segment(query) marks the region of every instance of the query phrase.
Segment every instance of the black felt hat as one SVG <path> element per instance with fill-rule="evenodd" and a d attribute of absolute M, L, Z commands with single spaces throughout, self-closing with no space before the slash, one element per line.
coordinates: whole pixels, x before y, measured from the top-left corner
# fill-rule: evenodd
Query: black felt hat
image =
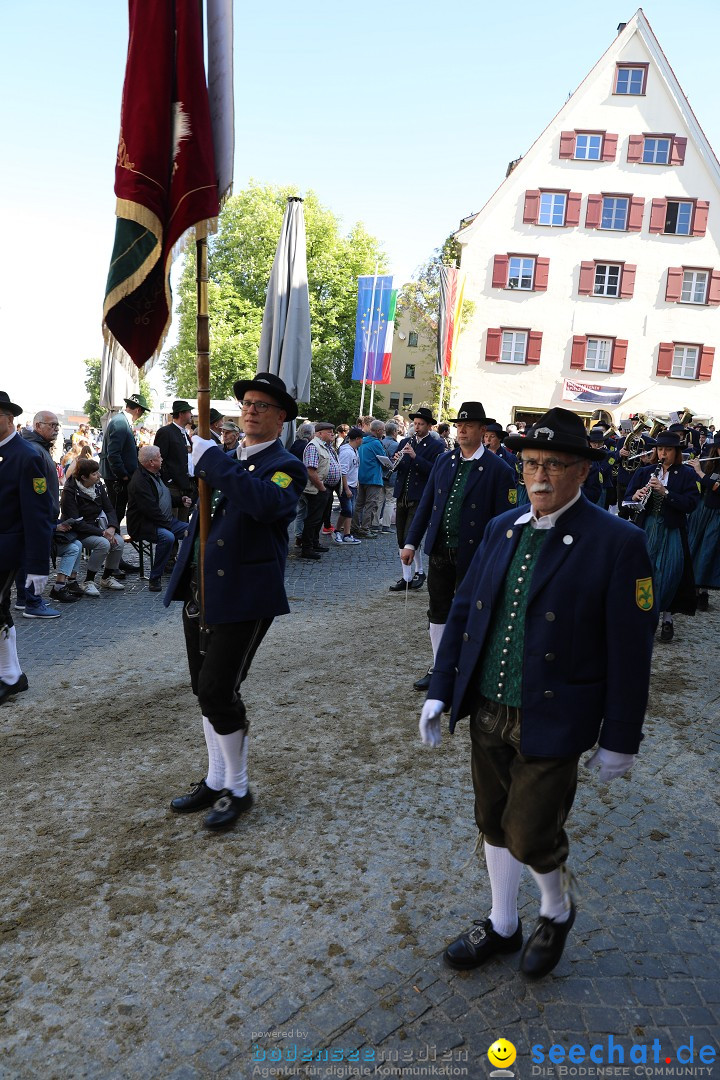
<path fill-rule="evenodd" d="M 457 417 L 449 421 L 455 424 L 466 421 L 478 421 L 488 425 L 492 425 L 496 423 L 495 419 L 486 416 L 482 403 L 475 401 L 467 401 L 462 403 L 458 411 Z"/>
<path fill-rule="evenodd" d="M 437 422 L 433 416 L 431 410 L 426 407 L 419 407 L 415 413 L 409 413 L 409 419 L 419 418 L 431 425 L 435 425 Z"/>
<path fill-rule="evenodd" d="M 250 380 L 246 379 L 237 381 L 234 385 L 233 390 L 236 398 L 241 401 L 245 393 L 250 389 L 259 390 L 274 398 L 285 412 L 287 421 L 294 420 L 298 415 L 297 405 L 293 398 L 288 394 L 286 385 L 280 377 L 269 372 L 259 372 Z"/>
<path fill-rule="evenodd" d="M 0 410 L 10 412 L 16 417 L 20 415 L 23 411 L 22 407 L 10 401 L 9 395 L 5 391 L 0 391 Z"/>
<path fill-rule="evenodd" d="M 509 436 L 503 442 L 512 450 L 520 450 L 524 453 L 533 449 L 552 450 L 573 454 L 592 460 L 601 460 L 605 458 L 605 450 L 590 448 L 586 430 L 582 419 L 571 411 L 555 407 L 540 417 L 526 436 L 515 435 Z"/>

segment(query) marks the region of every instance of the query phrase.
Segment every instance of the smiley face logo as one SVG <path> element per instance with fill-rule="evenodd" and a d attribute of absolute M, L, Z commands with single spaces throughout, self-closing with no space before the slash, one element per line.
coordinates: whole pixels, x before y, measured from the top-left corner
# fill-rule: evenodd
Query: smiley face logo
<path fill-rule="evenodd" d="M 489 1060 L 492 1065 L 501 1068 L 506 1068 L 512 1065 L 516 1059 L 516 1049 L 514 1045 L 506 1039 L 499 1037 L 489 1048 L 487 1054 Z"/>

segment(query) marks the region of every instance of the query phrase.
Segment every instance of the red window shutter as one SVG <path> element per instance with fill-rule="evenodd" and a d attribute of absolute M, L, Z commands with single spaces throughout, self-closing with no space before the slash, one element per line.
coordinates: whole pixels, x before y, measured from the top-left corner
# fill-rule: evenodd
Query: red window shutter
<path fill-rule="evenodd" d="M 599 228 L 601 219 L 602 205 L 602 196 L 598 194 L 589 194 L 587 198 L 585 227 L 590 228 Z"/>
<path fill-rule="evenodd" d="M 716 270 L 712 270 L 710 277 L 708 288 L 707 303 L 711 305 L 720 305 L 720 271 Z"/>
<path fill-rule="evenodd" d="M 492 285 L 493 288 L 503 288 L 507 287 L 509 255 L 495 255 L 493 264 Z"/>
<path fill-rule="evenodd" d="M 617 148 L 618 138 L 618 134 L 605 133 L 603 138 L 602 155 L 602 161 L 615 161 Z"/>
<path fill-rule="evenodd" d="M 611 363 L 611 372 L 616 373 L 623 373 L 625 370 L 628 345 L 628 341 L 624 339 L 615 339 L 612 352 Z"/>
<path fill-rule="evenodd" d="M 582 195 L 579 193 L 570 192 L 567 197 L 566 213 L 565 226 L 578 226 L 580 221 L 580 215 Z"/>
<path fill-rule="evenodd" d="M 660 233 L 664 232 L 665 222 L 667 210 L 667 200 L 663 198 L 656 198 L 652 200 L 650 216 L 649 231 L 652 233 Z"/>
<path fill-rule="evenodd" d="M 681 298 L 683 278 L 683 267 L 669 267 L 667 273 L 667 278 L 665 298 L 666 302 L 678 302 Z"/>
<path fill-rule="evenodd" d="M 580 267 L 578 290 L 578 295 L 592 295 L 594 289 L 595 267 L 595 263 L 591 261 L 582 261 Z"/>
<path fill-rule="evenodd" d="M 627 162 L 642 162 L 644 146 L 644 136 L 640 135 L 630 135 L 628 141 Z"/>
<path fill-rule="evenodd" d="M 620 298 L 632 298 L 634 293 L 634 288 L 636 272 L 637 268 L 635 264 L 629 264 L 625 263 L 622 268 L 620 284 Z"/>
<path fill-rule="evenodd" d="M 657 376 L 670 376 L 672 370 L 672 366 L 674 354 L 674 343 L 660 343 L 658 351 Z"/>
<path fill-rule="evenodd" d="M 679 166 L 684 164 L 687 142 L 687 138 L 681 137 L 674 137 L 672 142 L 670 164 L 674 166 Z"/>
<path fill-rule="evenodd" d="M 709 202 L 702 200 L 697 200 L 693 217 L 692 232 L 692 236 L 704 236 L 706 232 L 709 208 Z"/>
<path fill-rule="evenodd" d="M 570 368 L 584 368 L 586 349 L 586 336 L 573 336 L 571 353 Z"/>
<path fill-rule="evenodd" d="M 548 286 L 549 269 L 550 259 L 546 258 L 538 257 L 535 263 L 534 286 L 534 291 L 546 291 Z"/>
<path fill-rule="evenodd" d="M 536 224 L 539 212 L 540 190 L 528 190 L 525 194 L 524 210 L 523 215 L 523 223 Z"/>
<path fill-rule="evenodd" d="M 576 135 L 574 131 L 562 131 L 560 137 L 560 141 L 559 158 L 564 159 L 573 158 L 575 153 Z"/>
<path fill-rule="evenodd" d="M 627 231 L 638 232 L 642 230 L 642 225 L 644 210 L 644 203 L 645 201 L 643 197 L 631 197 L 627 226 Z"/>
<path fill-rule="evenodd" d="M 500 329 L 490 328 L 487 331 L 487 336 L 485 360 L 489 362 L 498 362 L 500 357 L 500 353 L 502 337 L 502 333 Z"/>
<path fill-rule="evenodd" d="M 526 358 L 526 364 L 538 364 L 540 360 L 542 341 L 542 332 L 538 331 L 530 331 L 528 335 L 528 340 Z"/>
<path fill-rule="evenodd" d="M 715 347 L 703 346 L 701 350 L 700 360 L 698 368 L 698 379 L 704 381 L 709 381 L 712 375 Z"/>

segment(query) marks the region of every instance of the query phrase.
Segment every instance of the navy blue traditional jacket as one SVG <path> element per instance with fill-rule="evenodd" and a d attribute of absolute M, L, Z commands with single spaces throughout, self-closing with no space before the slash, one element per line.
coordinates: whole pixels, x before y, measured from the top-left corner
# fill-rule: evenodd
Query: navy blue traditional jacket
<path fill-rule="evenodd" d="M 605 749 L 632 754 L 638 751 L 648 695 L 653 638 L 659 617 L 652 595 L 651 565 L 643 531 L 591 504 L 583 495 L 561 516 L 540 549 L 534 568 L 523 630 L 521 753 L 541 757 L 575 756 L 592 747 L 598 741 Z M 450 730 L 471 711 L 477 699 L 476 674 L 506 574 L 526 525 L 515 524 L 522 513 L 515 509 L 489 522 L 484 539 L 455 597 L 434 666 L 428 697 L 452 704 Z M 632 657 L 632 677 L 628 678 L 628 657 Z"/>
<path fill-rule="evenodd" d="M 667 496 L 662 499 L 661 514 L 667 527 L 675 529 L 685 526 L 687 515 L 695 509 L 699 501 L 698 478 L 692 469 L 681 464 L 671 466 L 668 473 Z M 646 485 L 657 470 L 657 464 L 638 468 L 632 475 L 625 494 L 626 501 L 630 499 L 635 491 Z M 637 523 L 642 527 L 648 512 L 647 508 L 637 519 Z"/>
<path fill-rule="evenodd" d="M 481 457 L 473 461 L 470 476 L 464 489 L 460 521 L 460 532 L 456 559 L 459 574 L 464 574 L 481 542 L 485 528 L 490 520 L 510 508 L 516 501 L 516 479 L 511 468 L 501 458 L 486 449 Z M 425 552 L 431 554 L 440 534 L 446 505 L 463 454 L 457 448 L 437 458 L 406 539 L 406 543 L 417 548 L 426 532 Z"/>
<path fill-rule="evenodd" d="M 296 513 L 298 499 L 308 481 L 305 467 L 277 441 L 242 462 L 217 447 L 208 448 L 198 463 L 197 475 L 222 493 L 214 511 L 205 552 L 205 613 L 208 624 L 250 621 L 288 613 L 289 609 L 284 584 L 284 574 L 288 548 L 288 528 Z M 188 537 L 184 540 L 164 598 L 165 607 L 173 600 L 186 600 L 198 518 L 197 509 L 190 521 Z"/>
<path fill-rule="evenodd" d="M 397 452 L 401 452 L 406 444 L 410 443 L 416 454 L 414 459 L 407 455 L 403 455 L 396 470 L 395 477 L 394 493 L 395 497 L 400 497 L 406 490 L 407 480 L 407 492 L 405 496 L 408 502 L 419 502 L 421 498 L 436 458 L 447 451 L 444 442 L 428 433 L 422 440 L 418 441 L 415 435 L 403 439 L 399 445 Z"/>
<path fill-rule="evenodd" d="M 51 541 L 56 522 L 43 459 L 34 445 L 15 434 L 0 450 L 0 571 L 23 569 L 29 574 L 44 576 L 48 574 L 50 558 Z"/>
<path fill-rule="evenodd" d="M 107 481 L 120 480 L 124 477 L 130 478 L 138 467 L 138 452 L 133 433 L 126 413 L 121 413 L 112 417 L 108 423 L 104 436 L 100 459 L 100 474 Z"/>

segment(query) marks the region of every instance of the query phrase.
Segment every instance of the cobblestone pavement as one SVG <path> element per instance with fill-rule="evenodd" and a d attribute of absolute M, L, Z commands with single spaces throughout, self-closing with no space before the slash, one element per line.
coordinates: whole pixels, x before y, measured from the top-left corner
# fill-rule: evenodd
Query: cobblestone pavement
<path fill-rule="evenodd" d="M 64 675 L 85 673 L 86 660 L 100 648 L 127 695 L 147 677 L 132 643 L 146 642 L 149 656 L 161 640 L 184 680 L 178 610 L 167 611 L 136 577 L 123 593 L 79 602 L 49 625 L 18 618 L 18 647 L 32 682 L 17 724 L 18 706 L 3 707 L 5 801 L 20 785 L 25 819 L 5 841 L 11 881 L 2 925 L 4 946 L 0 1077 L 171 1078 L 175 1080 L 305 1075 L 489 1076 L 488 1046 L 501 1036 L 516 1046 L 515 1077 L 596 1075 L 606 1063 L 620 1075 L 679 1075 L 691 1043 L 696 1067 L 701 1046 L 718 1044 L 719 983 L 717 759 L 720 696 L 715 667 L 720 601 L 694 620 L 678 618 L 676 642 L 657 648 L 647 736 L 631 780 L 605 786 L 584 777 L 570 821 L 571 864 L 580 885 L 579 915 L 558 969 L 538 984 L 520 977 L 516 957 L 500 958 L 474 973 L 454 974 L 441 962 L 444 945 L 490 910 L 484 869 L 475 856 L 466 725 L 433 752 L 419 746 L 416 728 L 420 697 L 407 688 L 428 662 L 424 588 L 405 599 L 386 590 L 399 575 L 394 537 L 349 548 L 334 545 L 319 564 L 290 559 L 287 577 L 293 615 L 276 623 L 256 659 L 247 694 L 251 715 L 273 702 L 257 725 L 258 803 L 241 827 L 223 838 L 202 836 L 197 819 L 176 819 L 161 809 L 197 755 L 197 730 L 183 737 L 185 709 L 168 694 L 178 744 L 157 746 L 138 719 L 113 758 L 46 761 L 44 738 L 73 716 L 38 725 Z M 53 914 L 53 886 L 29 889 L 17 876 L 30 843 L 52 879 L 56 859 L 72 856 L 80 900 L 45 925 L 41 912 Z M 127 845 L 110 859 L 122 883 L 84 853 L 87 837 L 103 831 Z M 521 887 L 521 918 L 529 929 L 538 911 L 533 882 L 526 874 Z M 94 769 L 99 808 L 72 797 Z M 122 771 L 125 797 L 103 805 L 103 785 Z M 86 729 L 102 745 L 105 728 Z M 314 649 L 325 662 L 309 664 Z"/>

